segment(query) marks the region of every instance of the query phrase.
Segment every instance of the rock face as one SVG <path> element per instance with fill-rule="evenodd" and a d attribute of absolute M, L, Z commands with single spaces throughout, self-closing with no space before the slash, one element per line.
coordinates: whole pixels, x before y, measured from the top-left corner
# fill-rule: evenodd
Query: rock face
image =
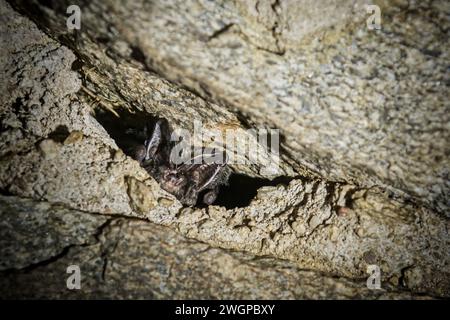
<path fill-rule="evenodd" d="M 383 15 L 382 30 L 368 30 L 364 1 L 343 1 L 342 6 L 319 0 L 316 11 L 310 1 L 235 1 L 213 2 L 200 1 L 134 1 L 126 5 L 105 1 L 95 4 L 80 3 L 82 30 L 70 32 L 65 25 L 67 4 L 62 1 L 1 3 L 1 90 L 8 93 L 0 97 L 0 215 L 0 273 L 1 297 L 114 298 L 382 298 L 450 297 L 448 194 L 449 113 L 448 96 L 448 42 L 440 43 L 445 34 L 447 2 L 379 2 Z M 236 178 L 224 192 L 224 201 L 204 208 L 186 208 L 157 184 L 139 164 L 124 153 L 111 128 L 132 119 L 156 115 L 167 119 L 172 127 L 191 130 L 195 118 L 211 129 L 234 128 L 238 138 L 254 145 L 256 139 L 246 129 L 253 127 L 280 128 L 282 135 L 279 159 L 262 151 L 262 160 L 233 165 Z M 79 264 L 83 279 L 81 290 L 67 290 L 67 266 Z M 382 290 L 371 290 L 366 287 L 367 267 L 376 264 L 381 270 Z M 252 191 L 247 203 L 234 200 L 248 191 Z"/>
<path fill-rule="evenodd" d="M 92 214 L 63 208 L 57 205 L 11 197 L 0 197 L 2 224 L 8 223 L 8 227 L 2 226 L 2 240 L 6 237 L 15 244 L 2 242 L 1 252 L 3 259 L 1 269 L 2 298 L 107 298 L 128 299 L 132 298 L 161 299 L 198 299 L 202 298 L 219 299 L 306 299 L 330 297 L 341 298 L 414 298 L 409 292 L 379 290 L 373 291 L 366 288 L 365 281 L 354 281 L 343 278 L 334 278 L 312 271 L 299 269 L 293 263 L 214 248 L 204 243 L 187 239 L 168 228 L 140 220 Z M 66 280 L 69 276 L 66 269 L 72 265 L 79 265 L 82 277 L 81 290 L 67 290 Z M 11 254 L 5 248 L 22 246 L 29 249 L 33 248 L 28 241 L 38 233 L 43 233 L 47 236 L 38 239 L 47 243 L 45 248 L 38 247 L 32 252 L 24 250 Z"/>

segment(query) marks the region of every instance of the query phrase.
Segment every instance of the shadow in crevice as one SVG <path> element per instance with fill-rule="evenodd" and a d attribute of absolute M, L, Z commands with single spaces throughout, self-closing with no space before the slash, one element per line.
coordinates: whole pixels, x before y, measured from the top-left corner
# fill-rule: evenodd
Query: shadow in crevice
<path fill-rule="evenodd" d="M 120 117 L 118 118 L 109 112 L 99 110 L 95 116 L 97 120 L 105 129 L 118 146 L 126 154 L 132 157 L 132 149 L 137 145 L 142 145 L 147 137 L 145 135 L 145 126 L 154 124 L 159 119 L 146 112 L 138 111 L 132 113 L 126 110 L 116 110 Z M 282 176 L 274 179 L 255 178 L 238 172 L 233 172 L 228 181 L 228 185 L 222 185 L 217 198 L 213 205 L 217 205 L 222 206 L 228 209 L 239 208 L 248 206 L 255 197 L 259 188 L 266 186 L 276 186 L 280 184 L 286 185 L 294 178 Z M 208 207 L 200 201 L 204 196 L 200 192 L 199 199 L 195 207 L 200 208 Z"/>
<path fill-rule="evenodd" d="M 68 137 L 70 133 L 68 128 L 64 125 L 59 125 L 55 130 L 48 135 L 48 138 L 52 139 L 54 141 L 62 143 Z"/>
<path fill-rule="evenodd" d="M 230 176 L 228 185 L 221 187 L 218 197 L 214 204 L 225 207 L 227 209 L 247 207 L 257 194 L 259 188 L 266 186 L 276 186 L 280 184 L 287 185 L 293 178 L 282 176 L 272 180 L 268 179 L 250 177 L 246 175 L 237 173 L 234 173 Z"/>
<path fill-rule="evenodd" d="M 96 111 L 95 116 L 97 120 L 104 128 L 122 151 L 127 155 L 133 157 L 132 151 L 134 147 L 145 144 L 143 143 L 147 138 L 145 130 L 146 125 L 155 125 L 157 118 L 148 113 L 141 111 L 136 111 L 133 113 L 123 109 L 116 110 L 120 117 L 118 118 L 111 113 L 103 110 Z"/>

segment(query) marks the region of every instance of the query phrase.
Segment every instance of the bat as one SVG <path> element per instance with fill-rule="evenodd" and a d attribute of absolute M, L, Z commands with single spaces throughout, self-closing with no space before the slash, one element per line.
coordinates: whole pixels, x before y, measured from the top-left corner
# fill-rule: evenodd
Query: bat
<path fill-rule="evenodd" d="M 221 163 L 217 163 L 211 160 L 216 158 L 217 153 L 204 153 L 202 149 L 197 149 L 196 157 L 192 157 L 180 164 L 175 164 L 170 158 L 171 152 L 175 144 L 174 142 L 170 140 L 171 132 L 167 121 L 163 119 L 158 119 L 154 125 L 146 125 L 144 131 L 145 141 L 139 144 L 133 148 L 131 155 L 160 185 L 163 189 L 172 194 L 184 205 L 189 206 L 195 206 L 199 201 L 199 196 L 204 204 L 209 205 L 213 204 L 217 198 L 221 185 L 227 185 L 231 170 L 227 165 L 227 158 Z M 198 157 L 201 157 L 201 162 Z"/>

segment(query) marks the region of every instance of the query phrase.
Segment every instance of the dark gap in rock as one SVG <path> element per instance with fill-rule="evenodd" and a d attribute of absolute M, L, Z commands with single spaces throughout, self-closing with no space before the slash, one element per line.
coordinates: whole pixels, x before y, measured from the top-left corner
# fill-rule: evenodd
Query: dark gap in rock
<path fill-rule="evenodd" d="M 130 45 L 131 50 L 130 57 L 140 63 L 145 66 L 146 64 L 146 60 L 145 55 L 143 52 L 138 46 Z"/>
<path fill-rule="evenodd" d="M 155 74 L 157 74 L 162 77 L 153 66 L 153 63 L 150 58 L 147 58 L 142 50 L 138 46 L 130 45 L 131 50 L 130 58 L 134 60 L 142 65 L 145 71 Z"/>
<path fill-rule="evenodd" d="M 96 38 L 97 41 L 102 44 L 108 44 L 110 42 L 110 38 L 106 36 L 100 36 Z"/>
<path fill-rule="evenodd" d="M 70 250 L 78 245 L 74 244 L 70 244 L 62 249 L 62 251 L 53 256 L 52 256 L 47 259 L 32 263 L 24 267 L 19 269 L 13 268 L 5 269 L 1 271 L 3 276 L 18 273 L 28 273 L 38 268 L 41 268 L 49 265 L 68 255 Z"/>
<path fill-rule="evenodd" d="M 71 66 L 71 70 L 74 71 L 78 71 L 82 70 L 83 64 L 83 62 L 78 58 L 74 60 Z"/>
<path fill-rule="evenodd" d="M 431 56 L 431 57 L 435 58 L 439 57 L 442 53 L 443 52 L 439 50 L 427 49 L 422 49 L 421 52 L 425 55 Z"/>
<path fill-rule="evenodd" d="M 121 150 L 127 155 L 133 157 L 132 151 L 134 147 L 144 144 L 144 142 L 147 138 L 145 135 L 145 126 L 149 124 L 152 125 L 157 121 L 157 118 L 148 113 L 141 111 L 136 111 L 133 113 L 123 109 L 114 110 L 119 114 L 119 118 L 109 112 L 102 110 L 97 110 L 95 116 L 97 120 L 105 129 Z"/>
<path fill-rule="evenodd" d="M 221 187 L 218 197 L 214 204 L 215 205 L 223 206 L 228 209 L 247 207 L 255 197 L 259 188 L 266 186 L 276 186 L 280 184 L 287 185 L 293 178 L 284 176 L 278 177 L 272 180 L 268 179 L 251 177 L 243 174 L 233 173 L 229 179 L 229 185 Z"/>
<path fill-rule="evenodd" d="M 85 1 L 73 1 L 67 2 L 69 1 L 51 0 L 37 0 L 37 1 L 41 6 L 54 11 L 57 14 L 63 14 L 63 15 L 68 17 L 70 13 L 67 13 L 67 8 L 71 5 L 76 5 L 81 8 L 83 8 L 83 2 Z M 24 5 L 26 6 L 28 5 L 27 1 L 25 1 Z"/>
<path fill-rule="evenodd" d="M 16 115 L 20 113 L 22 106 L 22 99 L 19 97 L 18 96 L 14 102 L 13 101 L 12 107 L 11 105 L 13 111 Z"/>
<path fill-rule="evenodd" d="M 23 120 L 22 111 L 24 108 L 23 104 L 22 103 L 22 98 L 18 97 L 16 99 L 11 106 L 11 108 L 21 123 L 22 124 L 22 128 L 25 128 L 25 124 Z"/>
<path fill-rule="evenodd" d="M 144 143 L 146 139 L 144 127 L 149 124 L 152 125 L 157 121 L 157 117 L 142 111 L 136 111 L 132 113 L 126 110 L 116 110 L 120 117 L 119 119 L 111 113 L 100 109 L 96 112 L 95 117 L 108 133 L 118 146 L 127 155 L 133 157 L 133 148 Z M 272 180 L 268 179 L 251 177 L 234 171 L 231 175 L 228 181 L 228 185 L 222 185 L 216 200 L 213 204 L 223 206 L 228 209 L 239 208 L 248 206 L 255 197 L 259 188 L 266 186 L 276 186 L 279 184 L 287 185 L 293 178 L 289 177 L 278 177 Z M 199 194 L 195 207 L 200 208 L 204 208 L 208 206 L 202 202 L 203 196 L 210 190 L 205 190 Z"/>
<path fill-rule="evenodd" d="M 41 4 L 41 5 L 50 9 L 53 9 L 54 8 L 54 4 L 52 0 L 38 0 L 39 4 Z"/>
<path fill-rule="evenodd" d="M 233 110 L 234 114 L 237 118 L 238 120 L 245 129 L 251 129 L 252 127 L 252 125 L 249 120 L 249 117 L 242 112 L 243 111 L 237 110 Z"/>
<path fill-rule="evenodd" d="M 225 25 L 219 29 L 215 31 L 210 35 L 207 37 L 206 41 L 210 41 L 215 38 L 216 38 L 225 33 L 232 27 L 236 24 L 232 23 L 230 23 Z"/>
<path fill-rule="evenodd" d="M 7 128 L 4 122 L 5 122 L 5 116 L 0 116 L 0 134 L 7 131 Z"/>
<path fill-rule="evenodd" d="M 49 138 L 57 142 L 63 143 L 62 142 L 68 137 L 70 133 L 66 125 L 59 125 L 55 130 L 48 135 L 48 139 Z"/>
<path fill-rule="evenodd" d="M 10 187 L 8 186 L 3 187 L 5 188 L 0 188 L 0 194 L 4 196 L 15 196 L 8 188 Z"/>

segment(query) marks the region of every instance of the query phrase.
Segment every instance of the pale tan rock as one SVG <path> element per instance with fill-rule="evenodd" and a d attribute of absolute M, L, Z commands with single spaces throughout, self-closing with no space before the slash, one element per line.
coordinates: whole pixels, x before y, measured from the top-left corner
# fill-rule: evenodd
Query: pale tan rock
<path fill-rule="evenodd" d="M 71 144 L 79 142 L 83 139 L 83 133 L 80 131 L 74 131 L 70 133 L 68 137 L 64 140 L 64 144 Z"/>
<path fill-rule="evenodd" d="M 30 285 L 11 295 L 68 297 L 64 288 L 46 287 L 37 281 L 42 273 L 65 274 L 64 266 L 74 259 L 87 261 L 87 297 L 224 297 L 297 298 L 406 297 L 397 289 L 407 290 L 407 298 L 416 293 L 449 297 L 449 245 L 445 174 L 448 135 L 444 68 L 448 50 L 434 51 L 441 31 L 420 14 L 396 12 L 401 4 L 390 7 L 394 15 L 384 25 L 387 36 L 354 27 L 333 32 L 324 24 L 310 24 L 310 30 L 324 31 L 321 41 L 308 39 L 307 30 L 295 44 L 287 33 L 267 34 L 267 27 L 288 17 L 290 2 L 281 2 L 274 14 L 266 1 L 259 8 L 268 15 L 252 21 L 250 13 L 234 4 L 222 7 L 212 2 L 200 2 L 211 9 L 203 20 L 195 17 L 205 8 L 193 6 L 191 11 L 181 10 L 193 2 L 158 2 L 150 10 L 140 1 L 134 3 L 135 19 L 123 19 L 132 8 L 104 2 L 83 9 L 84 30 L 75 47 L 58 10 L 24 11 L 31 16 L 45 14 L 46 20 L 36 20 L 55 39 L 65 39 L 66 47 L 42 33 L 31 21 L 1 1 L 1 88 L 10 94 L 0 97 L 0 118 L 4 129 L 0 134 L 0 189 L 7 194 L 49 202 L 47 210 L 55 203 L 84 212 L 79 214 L 122 217 L 102 232 L 98 242 L 68 241 L 76 246 L 62 260 L 26 275 L 19 271 L 11 280 Z M 222 206 L 185 208 L 173 197 L 162 190 L 139 164 L 124 154 L 92 112 L 96 110 L 139 110 L 166 118 L 176 128 L 192 129 L 192 119 L 201 119 L 210 130 L 235 128 L 239 138 L 251 142 L 246 126 L 275 126 L 283 130 L 281 172 L 272 171 L 277 160 L 265 154 L 266 166 L 256 162 L 232 166 L 235 171 L 253 177 L 291 177 L 281 184 L 260 186 L 248 205 L 228 209 Z M 380 265 L 384 283 L 395 283 L 383 293 L 369 292 L 359 280 L 367 276 L 367 264 Z M 149 268 L 166 287 L 152 290 L 143 287 L 142 269 Z M 424 1 L 421 7 L 441 21 L 445 3 Z M 246 280 L 222 292 L 224 282 L 246 275 Z M 98 12 L 117 14 L 108 18 L 111 28 L 95 17 Z M 176 81 L 207 97 L 208 101 L 164 79 Z M 192 269 L 196 274 L 177 291 L 179 282 Z M 34 264 L 38 260 L 17 258 L 16 265 Z M 73 49 L 85 60 L 77 70 Z M 279 286 L 279 276 L 287 283 L 275 292 L 265 289 Z M 247 262 L 262 256 L 273 257 L 254 264 Z M 197 282 L 207 274 L 217 282 Z M 99 286 L 102 273 L 112 282 Z M 129 287 L 124 286 L 124 275 L 132 275 Z M 286 279 L 283 275 L 286 264 L 293 270 Z M 67 138 L 76 130 L 83 139 Z M 179 10 L 165 10 L 170 3 L 175 3 Z M 105 271 L 104 254 L 112 258 Z M 39 244 L 47 238 L 35 235 L 34 241 Z M 114 43 L 97 41 L 100 34 Z M 225 22 L 234 24 L 217 34 Z M 120 240 L 121 231 L 132 247 Z M 307 291 L 295 285 L 308 282 Z M 162 259 L 159 266 L 149 252 Z M 220 270 L 221 277 L 215 279 L 213 270 Z M 53 256 L 60 248 L 54 250 L 41 256 Z M 158 70 L 159 76 L 148 71 L 148 67 Z M 136 60 L 140 49 L 144 58 Z M 345 24 L 348 14 L 338 21 Z M 110 4 L 115 10 L 103 10 Z M 83 228 L 83 218 L 76 227 Z M 173 25 L 164 23 L 173 18 Z M 81 78 L 88 80 L 81 87 Z M 49 228 L 56 224 L 51 218 Z"/>
<path fill-rule="evenodd" d="M 172 230 L 146 221 L 90 214 L 43 202 L 0 196 L 0 213 L 2 220 L 0 227 L 1 243 L 0 298 L 36 299 L 97 299 L 101 298 L 130 299 L 291 299 L 331 298 L 344 299 L 355 297 L 370 299 L 385 298 L 420 298 L 409 292 L 395 290 L 393 286 L 377 291 L 366 289 L 364 281 L 329 276 L 297 268 L 295 264 L 270 258 L 261 258 L 236 252 L 227 252 L 181 236 Z M 68 267 L 75 265 L 81 269 L 80 290 L 69 290 L 66 286 Z M 35 250 L 30 251 L 30 242 L 36 245 Z M 36 237 L 37 232 L 43 236 Z"/>

